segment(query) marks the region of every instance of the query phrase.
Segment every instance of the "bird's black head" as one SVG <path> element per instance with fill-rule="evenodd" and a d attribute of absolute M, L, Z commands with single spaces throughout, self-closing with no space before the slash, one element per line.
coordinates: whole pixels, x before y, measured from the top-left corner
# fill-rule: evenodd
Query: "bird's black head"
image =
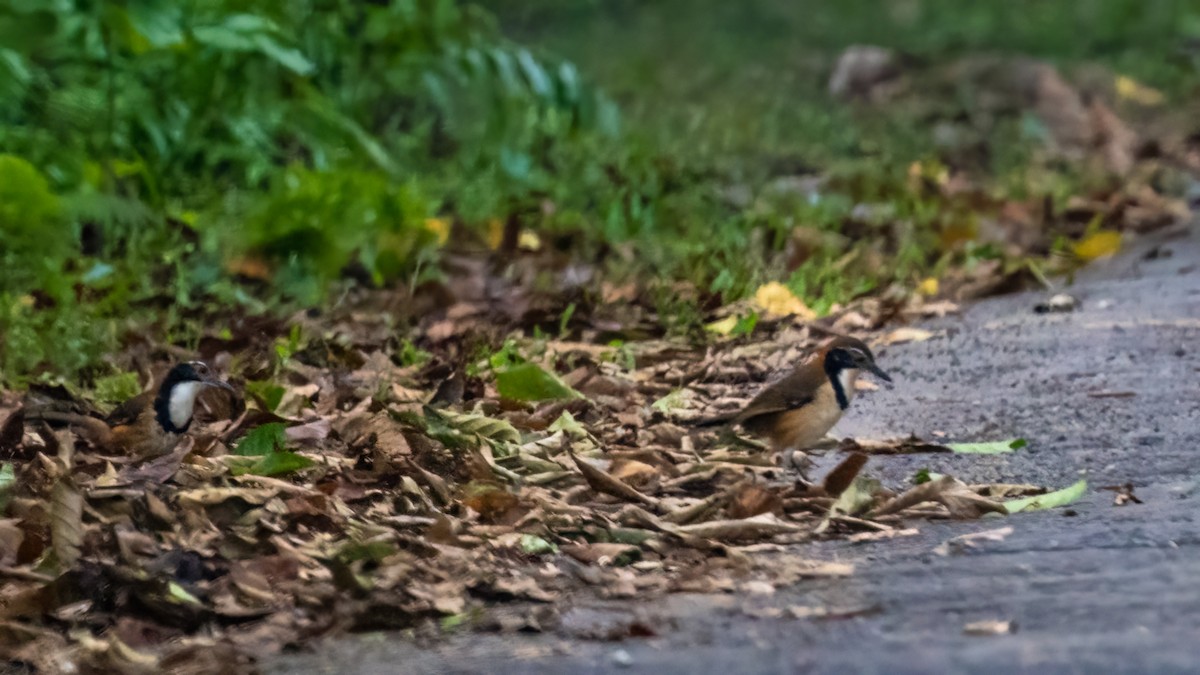
<path fill-rule="evenodd" d="M 161 389 L 170 389 L 175 385 L 182 382 L 201 382 L 207 379 L 212 379 L 211 371 L 205 363 L 198 361 L 178 363 L 166 374 Z"/>
<path fill-rule="evenodd" d="M 154 402 L 156 419 L 166 432 L 184 433 L 190 425 L 196 398 L 203 387 L 214 386 L 233 391 L 232 386 L 218 378 L 207 365 L 199 361 L 179 363 L 171 369 L 163 380 Z"/>
<path fill-rule="evenodd" d="M 865 370 L 890 383 L 893 379 L 875 364 L 874 356 L 869 348 L 865 343 L 858 339 L 850 337 L 840 336 L 828 344 L 825 351 L 825 370 L 832 377 L 836 377 L 841 371 L 851 369 Z"/>

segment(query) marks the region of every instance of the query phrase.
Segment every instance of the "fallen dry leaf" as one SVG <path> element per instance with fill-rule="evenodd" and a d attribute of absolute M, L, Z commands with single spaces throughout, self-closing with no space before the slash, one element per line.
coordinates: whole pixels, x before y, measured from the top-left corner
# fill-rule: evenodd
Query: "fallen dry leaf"
<path fill-rule="evenodd" d="M 767 513 L 750 518 L 735 520 L 719 520 L 680 526 L 676 529 L 684 533 L 704 538 L 725 541 L 739 541 L 766 538 L 782 534 L 793 534 L 805 531 L 801 526 L 783 521 L 773 514 Z"/>
<path fill-rule="evenodd" d="M 843 460 L 823 478 L 822 487 L 827 494 L 832 497 L 838 497 L 852 484 L 868 461 L 866 454 L 856 452 Z"/>
<path fill-rule="evenodd" d="M 54 552 L 61 566 L 70 567 L 80 558 L 84 532 L 84 528 L 82 520 L 84 500 L 69 473 L 64 473 L 56 483 L 51 494 L 50 506 L 51 538 Z"/>
<path fill-rule="evenodd" d="M 982 636 L 998 635 L 1015 633 L 1017 629 L 1016 622 L 1009 620 L 1005 621 L 999 620 L 983 620 L 969 623 L 965 625 L 963 631 L 965 635 Z"/>
<path fill-rule="evenodd" d="M 642 504 L 653 507 L 658 506 L 658 501 L 639 492 L 632 487 L 572 453 L 571 458 L 579 469 L 590 487 L 595 491 L 617 497 L 623 500 Z"/>
<path fill-rule="evenodd" d="M 1140 83 L 1127 75 L 1117 75 L 1114 82 L 1117 95 L 1122 99 L 1128 100 L 1143 106 L 1159 106 L 1165 101 L 1164 93 Z"/>
<path fill-rule="evenodd" d="M 944 504 L 953 518 L 966 519 L 975 519 L 986 513 L 1008 514 L 1007 510 L 1002 503 L 982 496 L 971 490 L 964 484 L 951 476 L 945 476 L 939 479 L 927 482 L 916 486 L 880 506 L 870 515 L 877 516 L 899 512 L 923 502 L 935 502 Z"/>
<path fill-rule="evenodd" d="M 1093 261 L 1101 258 L 1110 257 L 1120 251 L 1122 240 L 1122 233 L 1111 231 L 1098 231 L 1086 237 L 1074 245 L 1074 252 L 1076 256 L 1085 261 Z"/>
<path fill-rule="evenodd" d="M 769 315 L 780 316 L 794 315 L 803 320 L 813 320 L 817 315 L 799 298 L 794 295 L 787 287 L 778 282 L 770 282 L 758 288 L 754 297 L 755 304 L 763 311 Z"/>
<path fill-rule="evenodd" d="M 874 455 L 935 453 L 949 453 L 954 451 L 942 444 L 925 441 L 914 436 L 905 438 L 887 439 L 858 439 L 848 438 L 843 440 L 838 447 L 839 452 L 850 452 Z"/>
<path fill-rule="evenodd" d="M 998 542 L 1003 540 L 1013 533 L 1013 527 L 1008 526 L 997 529 L 963 535 L 949 539 L 934 549 L 934 553 L 944 556 L 955 554 L 959 554 L 978 547 L 982 542 Z"/>
<path fill-rule="evenodd" d="M 936 335 L 931 331 L 913 327 L 902 327 L 889 332 L 883 337 L 882 342 L 885 345 L 892 345 L 913 342 L 920 342 L 928 340 Z"/>
<path fill-rule="evenodd" d="M 745 519 L 765 513 L 779 511 L 782 507 L 782 501 L 777 491 L 768 488 L 755 483 L 748 482 L 736 485 L 729 498 L 727 508 L 729 516 L 733 519 Z"/>
<path fill-rule="evenodd" d="M 904 529 L 891 529 L 876 531 L 860 532 L 847 537 L 847 541 L 854 543 L 861 543 L 885 540 L 901 537 L 915 536 L 919 534 L 919 530 L 912 528 Z"/>

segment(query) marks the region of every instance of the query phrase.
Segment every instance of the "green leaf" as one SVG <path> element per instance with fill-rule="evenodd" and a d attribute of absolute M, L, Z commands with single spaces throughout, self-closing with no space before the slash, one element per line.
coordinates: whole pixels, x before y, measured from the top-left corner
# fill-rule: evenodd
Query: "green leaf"
<path fill-rule="evenodd" d="M 271 423 L 257 427 L 244 436 L 235 448 L 235 454 L 243 456 L 265 456 L 282 449 L 286 444 L 285 424 L 280 423 Z"/>
<path fill-rule="evenodd" d="M 263 476 L 273 476 L 301 470 L 315 465 L 314 461 L 302 455 L 289 451 L 276 451 L 264 456 L 252 465 L 244 468 L 236 467 L 232 471 L 234 475 L 249 474 Z"/>
<path fill-rule="evenodd" d="M 33 76 L 26 61 L 19 53 L 7 48 L 0 48 L 0 95 L 16 98 L 24 94 L 27 86 L 32 80 Z"/>
<path fill-rule="evenodd" d="M 567 334 L 569 323 L 576 310 L 576 303 L 572 302 L 568 306 L 560 318 L 558 334 L 561 337 Z"/>
<path fill-rule="evenodd" d="M 1068 505 L 1083 497 L 1087 489 L 1087 481 L 1082 479 L 1068 487 L 1042 495 L 1037 495 L 1005 502 L 1004 506 L 1010 514 L 1026 511 L 1050 509 Z"/>
<path fill-rule="evenodd" d="M 681 389 L 676 389 L 651 404 L 652 408 L 664 414 L 669 414 L 671 410 L 681 409 L 686 408 L 687 402 L 685 390 Z"/>
<path fill-rule="evenodd" d="M 274 60 L 278 64 L 299 75 L 304 76 L 312 74 L 315 70 L 315 65 L 304 56 L 299 50 L 281 45 L 269 36 L 262 34 L 255 36 L 254 41 L 260 52 Z"/>
<path fill-rule="evenodd" d="M 839 497 L 829 510 L 830 514 L 848 515 L 852 516 L 863 512 L 874 504 L 874 496 L 881 490 L 881 483 L 875 479 L 859 476 L 854 481 Z"/>
<path fill-rule="evenodd" d="M 203 606 L 202 602 L 176 582 L 172 581 L 168 583 L 168 598 L 181 604 L 187 604 L 197 606 Z"/>
<path fill-rule="evenodd" d="M 245 390 L 249 393 L 261 399 L 267 406 L 267 410 L 272 412 L 276 410 L 280 404 L 285 393 L 285 388 L 281 386 L 268 381 L 248 381 L 245 385 Z"/>
<path fill-rule="evenodd" d="M 451 631 L 466 623 L 470 619 L 470 615 L 464 612 L 443 617 L 440 622 L 441 629 L 444 631 Z"/>
<path fill-rule="evenodd" d="M 508 368 L 495 374 L 497 389 L 502 398 L 517 401 L 565 400 L 583 398 L 581 394 L 571 388 L 555 375 L 532 363 L 523 363 Z"/>
<path fill-rule="evenodd" d="M 95 396 L 98 401 L 108 404 L 115 404 L 120 403 L 136 396 L 141 392 L 141 388 L 137 372 L 127 372 L 98 379 L 95 384 Z"/>
<path fill-rule="evenodd" d="M 549 99 L 553 92 L 553 86 L 549 76 L 528 50 L 520 49 L 517 53 L 517 61 L 529 87 L 538 98 Z"/>
<path fill-rule="evenodd" d="M 277 26 L 268 19 L 252 14 L 236 14 L 228 17 L 220 24 L 199 26 L 193 29 L 192 35 L 197 42 L 219 50 L 239 52 L 258 52 L 299 75 L 310 75 L 316 68 L 300 51 L 282 44 L 275 39 L 279 32 Z"/>
<path fill-rule="evenodd" d="M 164 2 L 132 2 L 127 7 L 128 19 L 132 27 L 151 45 L 157 48 L 172 46 L 182 42 L 183 36 L 181 27 L 183 11 L 176 3 Z"/>
<path fill-rule="evenodd" d="M 336 559 L 347 564 L 358 561 L 367 561 L 378 563 L 397 552 L 396 546 L 390 542 L 382 541 L 371 541 L 363 542 L 350 540 L 337 551 Z"/>
<path fill-rule="evenodd" d="M 12 496 L 12 492 L 15 485 L 15 473 L 14 466 L 9 463 L 5 463 L 0 466 L 0 516 L 5 513 Z"/>
<path fill-rule="evenodd" d="M 1012 440 L 991 442 L 947 444 L 947 446 L 954 452 L 964 454 L 999 454 L 1008 453 L 1023 448 L 1027 446 L 1027 441 L 1022 438 Z"/>
<path fill-rule="evenodd" d="M 564 410 L 556 420 L 548 427 L 548 431 L 552 432 L 557 432 L 561 431 L 572 437 L 576 438 L 586 436 L 588 432 L 574 417 L 569 411 Z"/>
<path fill-rule="evenodd" d="M 488 363 L 493 370 L 501 370 L 508 367 L 525 363 L 526 361 L 520 354 L 519 347 L 515 340 L 506 340 L 502 347 L 488 357 Z"/>
<path fill-rule="evenodd" d="M 737 323 L 733 328 L 730 334 L 732 336 L 739 336 L 751 334 L 756 326 L 760 318 L 758 312 L 753 312 L 748 315 L 739 319 Z"/>
<path fill-rule="evenodd" d="M 538 555 L 557 552 L 557 546 L 550 542 L 538 536 L 529 534 L 522 534 L 520 541 L 520 545 L 523 552 L 532 555 Z"/>

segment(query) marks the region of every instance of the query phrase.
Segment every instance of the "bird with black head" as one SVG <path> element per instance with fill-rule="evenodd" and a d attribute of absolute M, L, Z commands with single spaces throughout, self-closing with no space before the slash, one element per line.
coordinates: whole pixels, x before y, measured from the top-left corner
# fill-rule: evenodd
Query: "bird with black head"
<path fill-rule="evenodd" d="M 170 369 L 158 387 L 142 393 L 122 403 L 103 419 L 86 415 L 48 410 L 29 409 L 25 411 L 26 419 L 64 423 L 95 447 L 108 452 L 123 454 L 138 458 L 157 457 L 171 452 L 192 423 L 197 399 L 205 388 L 219 388 L 234 392 L 233 387 L 215 375 L 205 363 L 198 361 L 178 363 Z"/>
<path fill-rule="evenodd" d="M 698 421 L 695 426 L 712 426 L 724 424 L 739 424 L 748 432 L 766 438 L 775 452 L 802 451 L 818 443 L 843 416 L 855 394 L 855 382 L 864 371 L 890 383 L 892 378 L 876 364 L 873 353 L 863 341 L 849 336 L 838 336 L 828 341 L 784 376 L 763 388 L 743 409 Z"/>

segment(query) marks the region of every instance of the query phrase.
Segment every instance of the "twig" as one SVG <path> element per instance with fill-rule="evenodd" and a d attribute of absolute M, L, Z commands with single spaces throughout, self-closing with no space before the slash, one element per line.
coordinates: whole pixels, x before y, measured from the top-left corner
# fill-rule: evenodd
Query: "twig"
<path fill-rule="evenodd" d="M 248 481 L 255 482 L 268 487 L 276 488 L 283 492 L 308 496 L 313 496 L 323 494 L 319 491 L 314 489 L 296 485 L 286 481 L 270 477 L 250 474 L 244 474 L 230 477 L 237 481 Z"/>
<path fill-rule="evenodd" d="M 0 577 L 4 577 L 28 581 L 47 583 L 54 581 L 55 577 L 37 572 L 6 566 L 0 566 Z"/>

